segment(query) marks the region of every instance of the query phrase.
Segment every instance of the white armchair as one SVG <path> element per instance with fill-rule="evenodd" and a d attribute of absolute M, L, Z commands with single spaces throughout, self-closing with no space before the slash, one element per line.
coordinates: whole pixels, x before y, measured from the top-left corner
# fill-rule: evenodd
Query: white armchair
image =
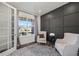
<path fill-rule="evenodd" d="M 63 39 L 57 39 L 55 45 L 55 47 L 59 53 L 63 56 L 76 56 L 77 54 L 77 53 L 79 46 L 79 34 L 67 33 L 66 34 L 65 32 L 64 37 Z"/>
<path fill-rule="evenodd" d="M 46 31 L 40 31 L 37 37 L 37 42 L 42 43 L 46 43 Z"/>

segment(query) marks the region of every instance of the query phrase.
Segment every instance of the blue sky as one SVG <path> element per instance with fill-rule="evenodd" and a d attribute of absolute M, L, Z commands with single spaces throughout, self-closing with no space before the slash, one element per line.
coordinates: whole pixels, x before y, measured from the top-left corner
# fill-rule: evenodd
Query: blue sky
<path fill-rule="evenodd" d="M 28 25 L 29 26 L 33 25 L 32 24 L 31 21 L 25 20 L 27 21 L 23 20 L 18 20 L 19 26 L 23 26 L 24 27 Z"/>

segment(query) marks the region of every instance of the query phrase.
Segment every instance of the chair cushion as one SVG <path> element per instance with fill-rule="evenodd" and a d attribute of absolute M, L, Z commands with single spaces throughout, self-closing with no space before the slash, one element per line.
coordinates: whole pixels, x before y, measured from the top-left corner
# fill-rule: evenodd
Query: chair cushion
<path fill-rule="evenodd" d="M 45 38 L 44 35 L 45 34 L 39 34 L 39 38 Z"/>

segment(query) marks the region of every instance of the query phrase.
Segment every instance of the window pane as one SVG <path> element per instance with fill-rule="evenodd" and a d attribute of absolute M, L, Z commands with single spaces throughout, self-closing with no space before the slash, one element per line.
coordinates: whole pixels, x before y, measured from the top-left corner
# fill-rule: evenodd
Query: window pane
<path fill-rule="evenodd" d="M 18 21 L 19 29 L 19 34 L 21 35 L 34 34 L 34 27 L 33 24 L 34 26 L 33 21 L 32 19 L 21 18 L 20 17 Z"/>

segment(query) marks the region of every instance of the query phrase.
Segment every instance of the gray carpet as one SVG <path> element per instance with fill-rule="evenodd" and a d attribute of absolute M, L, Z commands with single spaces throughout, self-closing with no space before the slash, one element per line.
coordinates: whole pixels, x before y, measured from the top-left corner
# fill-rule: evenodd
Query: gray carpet
<path fill-rule="evenodd" d="M 50 46 L 37 44 L 32 44 L 34 45 L 30 45 L 28 46 L 17 50 L 8 56 L 59 56 L 58 52 L 54 50 L 56 49 L 51 47 Z"/>

